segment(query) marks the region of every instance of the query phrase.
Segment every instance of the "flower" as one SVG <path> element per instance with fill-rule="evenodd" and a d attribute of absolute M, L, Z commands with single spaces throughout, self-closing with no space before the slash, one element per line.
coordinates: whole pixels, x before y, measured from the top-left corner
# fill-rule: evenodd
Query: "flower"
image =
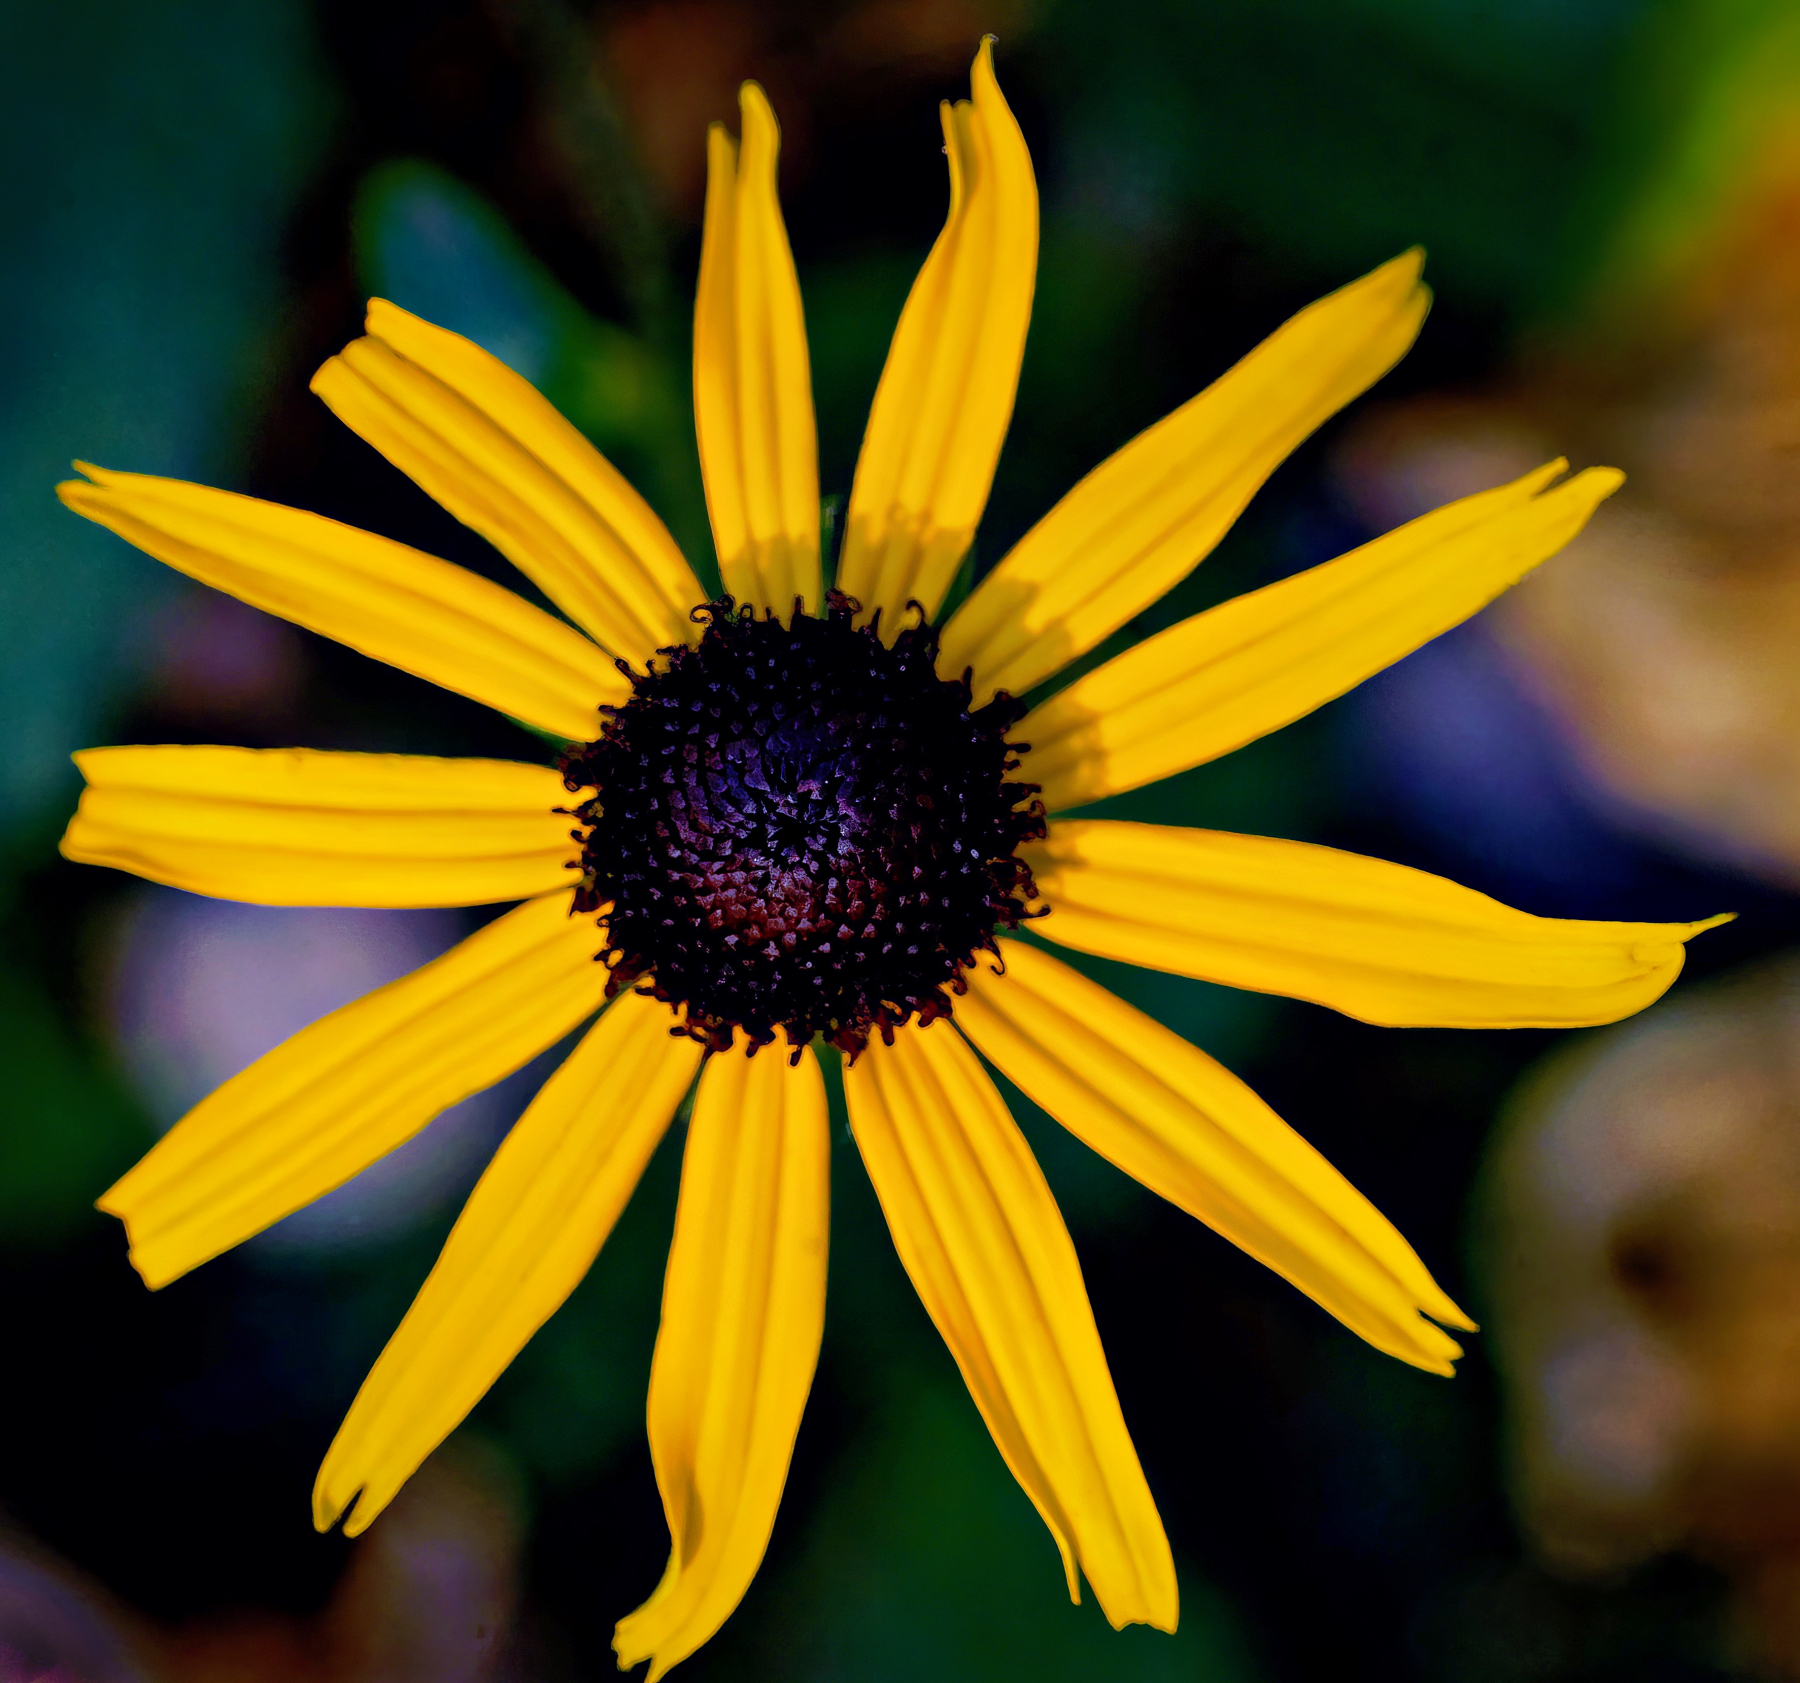
<path fill-rule="evenodd" d="M 618 1659 L 662 1673 L 709 1638 L 739 1601 L 765 1550 L 821 1340 L 827 1241 L 828 1112 L 815 1039 L 843 1048 L 849 1121 L 903 1261 L 1009 1466 L 1112 1623 L 1176 1624 L 1176 1574 L 1113 1389 L 1069 1234 L 983 1058 L 1101 1154 L 1273 1267 L 1379 1349 L 1448 1374 L 1466 1318 L 1374 1208 L 1226 1069 L 1012 930 L 1029 914 L 1046 941 L 1185 975 L 1313 1000 L 1378 1024 L 1565 1025 L 1621 1018 L 1662 994 L 1701 927 L 1541 920 L 1419 871 L 1300 843 L 1060 815 L 1213 758 L 1300 717 L 1472 613 L 1571 538 L 1620 476 L 1557 462 L 1161 632 L 1024 711 L 1015 701 L 1129 621 L 1198 563 L 1285 454 L 1405 353 L 1427 308 L 1414 252 L 1304 310 L 1217 382 L 1092 471 L 936 626 L 931 624 L 973 539 L 1012 408 L 1034 286 L 1038 201 L 1027 148 L 995 80 L 989 42 L 974 62 L 972 100 L 943 108 L 951 211 L 905 305 L 868 422 L 832 594 L 821 577 L 816 444 L 801 300 L 774 187 L 778 128 L 759 87 L 742 88 L 742 148 L 714 126 L 695 324 L 694 401 L 709 510 L 727 597 L 711 601 L 649 506 L 531 387 L 473 344 L 375 300 L 364 336 L 321 368 L 313 387 L 336 414 L 522 569 L 572 625 L 453 565 L 317 516 L 190 484 L 87 468 L 66 503 L 193 576 L 567 740 L 560 766 L 230 747 L 116 747 L 76 756 L 88 782 L 63 851 L 204 894 L 282 904 L 465 905 L 522 900 L 447 955 L 300 1032 L 203 1101 L 100 1201 L 126 1222 L 138 1271 L 159 1287 L 341 1183 L 431 1120 L 601 1013 L 501 1146 L 329 1450 L 314 1492 L 317 1524 L 362 1531 L 581 1279 L 690 1088 L 696 1086 L 648 1398 L 649 1438 L 673 1542 L 663 1583 L 616 1631 Z"/>

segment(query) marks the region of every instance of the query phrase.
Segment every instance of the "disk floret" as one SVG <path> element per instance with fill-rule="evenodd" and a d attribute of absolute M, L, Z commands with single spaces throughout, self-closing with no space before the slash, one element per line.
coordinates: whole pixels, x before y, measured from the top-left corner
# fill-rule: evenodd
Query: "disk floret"
<path fill-rule="evenodd" d="M 886 644 L 877 625 L 855 627 L 855 604 L 834 593 L 822 618 L 796 612 L 788 624 L 722 598 L 694 611 L 705 629 L 697 645 L 665 650 L 606 719 L 599 740 L 568 752 L 559 763 L 571 792 L 592 791 L 576 808 L 583 874 L 575 910 L 603 917 L 612 993 L 635 983 L 676 1007 L 689 1034 L 722 1051 L 740 1026 L 754 1044 L 770 1044 L 779 1028 L 796 1048 L 818 1034 L 852 1055 L 916 1015 L 922 1025 L 949 1013 L 964 970 L 1002 927 L 1018 927 L 1037 891 L 1015 849 L 1046 832 L 1036 785 L 1007 781 L 1021 748 L 1004 738 L 1024 709 L 1006 694 L 975 710 L 968 681 L 937 676 L 937 632 L 922 620 Z"/>

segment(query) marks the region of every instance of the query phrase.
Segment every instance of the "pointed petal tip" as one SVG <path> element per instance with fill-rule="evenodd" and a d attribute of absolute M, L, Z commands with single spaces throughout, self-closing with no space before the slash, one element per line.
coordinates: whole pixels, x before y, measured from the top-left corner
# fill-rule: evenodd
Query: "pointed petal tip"
<path fill-rule="evenodd" d="M 778 131 L 779 125 L 766 91 L 759 82 L 753 79 L 747 79 L 739 85 L 739 108 L 745 123 L 764 123 Z"/>
<path fill-rule="evenodd" d="M 1427 259 L 1427 249 L 1421 244 L 1415 244 L 1402 252 L 1381 267 L 1393 271 L 1396 275 L 1404 273 L 1415 282 L 1421 275 Z"/>
<path fill-rule="evenodd" d="M 313 1489 L 311 1504 L 313 1525 L 318 1534 L 328 1533 L 342 1515 L 345 1504 L 335 1502 L 326 1489 L 322 1469 Z"/>
<path fill-rule="evenodd" d="M 1726 912 L 1685 925 L 1687 933 L 1681 938 L 1684 942 L 1710 930 L 1737 920 L 1740 914 L 1733 912 Z"/>
<path fill-rule="evenodd" d="M 1478 1333 L 1481 1327 L 1469 1315 L 1445 1296 L 1440 1303 L 1429 1308 L 1425 1312 L 1442 1325 L 1449 1326 L 1468 1333 Z"/>
<path fill-rule="evenodd" d="M 973 101 L 978 107 L 988 98 L 998 100 L 1003 107 L 1006 102 L 999 86 L 995 64 L 995 50 L 999 38 L 991 32 L 982 36 L 971 69 L 971 94 Z"/>

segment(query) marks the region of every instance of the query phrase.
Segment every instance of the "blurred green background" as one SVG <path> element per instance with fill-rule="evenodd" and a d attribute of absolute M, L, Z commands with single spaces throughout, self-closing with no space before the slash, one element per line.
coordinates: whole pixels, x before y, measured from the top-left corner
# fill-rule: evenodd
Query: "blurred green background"
<path fill-rule="evenodd" d="M 403 1177 L 149 1297 L 92 1200 L 242 1044 L 302 1021 L 458 936 L 454 917 L 336 925 L 285 912 L 239 920 L 54 856 L 77 786 L 67 754 L 94 741 L 218 741 L 543 757 L 544 747 L 472 705 L 207 595 L 54 502 L 71 458 L 202 479 L 350 519 L 515 583 L 502 561 L 333 421 L 304 387 L 377 293 L 481 342 L 540 385 L 642 488 L 701 566 L 709 562 L 685 372 L 705 121 L 730 116 L 741 76 L 763 80 L 784 123 L 783 193 L 808 311 L 826 493 L 844 494 L 889 332 L 944 210 L 936 100 L 961 92 L 976 39 L 989 28 L 1043 187 L 1043 259 L 1018 408 L 975 560 L 990 565 L 1083 471 L 1209 381 L 1299 306 L 1417 243 L 1438 299 L 1419 346 L 1371 402 L 1510 389 L 1591 331 L 1616 345 L 1668 304 L 1795 83 L 1788 0 L 650 0 L 585 6 L 574 0 L 0 0 L 0 1520 L 0 1677 L 604 1677 L 612 1624 L 655 1584 L 667 1545 L 643 1439 L 643 1402 L 680 1141 L 671 1137 L 587 1284 L 524 1353 L 446 1455 L 440 1495 L 380 1557 L 312 1533 L 305 1498 L 320 1454 L 521 1093 L 469 1113 Z M 1088 1154 L 1012 1095 L 1074 1228 L 1123 1402 L 1183 1572 L 1181 1633 L 1110 1632 L 1094 1606 L 1069 1607 L 1051 1541 L 1006 1473 L 895 1260 L 854 1152 L 838 1152 L 826 1350 L 768 1561 L 740 1611 L 682 1675 L 794 1679 L 1599 1680 L 1726 1679 L 1753 1663 L 1733 1621 L 1730 1561 L 1659 1550 L 1608 1576 L 1571 1579 L 1537 1558 L 1508 1507 L 1501 1394 L 1483 1337 L 1449 1384 L 1375 1355 L 1276 1279 Z M 1645 917 L 1745 914 L 1694 952 L 1699 977 L 1795 940 L 1794 874 L 1595 794 L 1548 714 L 1501 698 L 1452 739 L 1419 733 L 1486 670 L 1471 642 L 1224 761 L 1116 803 L 1120 815 L 1328 841 L 1441 870 L 1544 913 Z M 1466 1242 L 1471 1194 L 1500 1101 L 1555 1036 L 1375 1031 L 1314 1008 L 1095 963 L 1094 972 L 1244 1074 L 1398 1223 L 1453 1294 L 1487 1312 Z M 1361 541 L 1373 522 L 1352 443 L 1367 403 L 1300 451 L 1207 564 L 1114 644 Z M 475 1657 L 406 1643 L 468 1605 L 493 1606 L 506 1638 Z"/>

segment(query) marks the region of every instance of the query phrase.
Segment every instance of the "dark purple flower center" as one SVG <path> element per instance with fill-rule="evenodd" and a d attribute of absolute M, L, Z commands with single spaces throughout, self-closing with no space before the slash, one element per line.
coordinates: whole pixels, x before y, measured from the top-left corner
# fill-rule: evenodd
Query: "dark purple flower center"
<path fill-rule="evenodd" d="M 706 628 L 697 646 L 664 650 L 624 705 L 610 709 L 599 740 L 568 751 L 559 763 L 571 790 L 594 792 L 573 811 L 583 824 L 578 912 L 603 911 L 612 992 L 634 983 L 680 1009 L 687 1031 L 717 1051 L 729 1047 L 735 1027 L 764 1045 L 781 1029 L 796 1048 L 818 1034 L 852 1055 L 916 1015 L 922 1024 L 949 1013 L 964 970 L 1000 927 L 1017 927 L 1036 891 L 1016 848 L 1046 833 L 1036 786 L 1006 780 L 1020 762 L 1004 735 L 1024 709 L 1006 694 L 973 711 L 967 678 L 945 682 L 936 674 L 937 632 L 922 622 L 886 644 L 873 628 L 854 627 L 854 604 L 834 594 L 822 619 L 796 614 L 790 627 L 723 599 L 695 611 Z"/>

